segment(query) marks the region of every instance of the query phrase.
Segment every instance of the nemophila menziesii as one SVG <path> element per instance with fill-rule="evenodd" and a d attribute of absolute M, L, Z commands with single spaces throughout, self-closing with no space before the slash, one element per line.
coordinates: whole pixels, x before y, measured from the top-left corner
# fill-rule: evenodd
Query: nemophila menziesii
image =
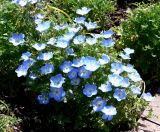
<path fill-rule="evenodd" d="M 118 114 L 117 113 L 117 111 L 115 107 L 111 105 L 107 105 L 101 110 L 103 114 L 102 117 L 102 119 L 107 120 L 112 120 L 114 115 Z"/>
<path fill-rule="evenodd" d="M 97 39 L 92 37 L 88 37 L 87 39 L 86 37 L 86 43 L 90 44 L 88 45 L 93 45 L 97 43 L 99 41 Z"/>
<path fill-rule="evenodd" d="M 57 102 L 61 102 L 65 96 L 66 93 L 65 92 L 63 88 L 64 87 L 57 88 L 51 87 L 51 92 L 50 90 L 49 96 L 50 98 L 54 98 Z"/>
<path fill-rule="evenodd" d="M 84 17 L 77 17 L 77 19 L 76 17 L 74 21 L 79 24 L 83 24 L 84 23 L 86 18 Z"/>
<path fill-rule="evenodd" d="M 86 84 L 84 89 L 83 90 L 83 94 L 87 96 L 88 97 L 92 97 L 92 96 L 97 94 L 97 87 L 94 83 L 94 85 L 89 84 Z"/>
<path fill-rule="evenodd" d="M 101 65 L 102 65 L 106 64 L 110 62 L 110 57 L 108 55 L 104 54 L 102 54 L 101 58 L 98 60 L 100 64 Z"/>
<path fill-rule="evenodd" d="M 80 8 L 82 9 L 77 9 L 76 13 L 80 15 L 84 15 L 88 14 L 91 10 L 92 9 L 85 7 Z"/>
<path fill-rule="evenodd" d="M 28 52 L 22 53 L 21 59 L 22 58 L 24 60 L 28 60 L 29 58 L 29 57 L 33 54 L 31 53 L 27 51 Z"/>
<path fill-rule="evenodd" d="M 86 37 L 83 35 L 79 35 L 75 37 L 73 41 L 75 45 L 76 43 L 76 45 L 83 44 L 85 41 Z"/>
<path fill-rule="evenodd" d="M 42 22 L 37 24 L 36 30 L 40 32 L 43 32 L 49 29 L 50 27 L 51 22 L 49 21 L 45 21 L 47 22 Z"/>
<path fill-rule="evenodd" d="M 47 74 L 52 73 L 54 69 L 54 68 L 53 64 L 50 64 L 46 63 L 45 65 L 41 67 L 41 73 L 46 75 Z"/>
<path fill-rule="evenodd" d="M 9 42 L 10 42 L 15 46 L 21 45 L 25 42 L 24 37 L 25 39 L 25 35 L 22 33 L 19 34 L 13 33 L 11 37 L 9 38 Z"/>
<path fill-rule="evenodd" d="M 29 78 L 33 85 L 39 87 L 41 94 L 37 98 L 39 103 L 44 105 L 48 104 L 50 100 L 54 100 L 57 102 L 69 102 L 72 98 L 75 102 L 77 98 L 79 102 L 83 102 L 85 97 L 88 102 L 88 107 L 92 108 L 92 113 L 98 112 L 102 115 L 100 118 L 106 121 L 114 120 L 119 113 L 120 108 L 119 104 L 124 103 L 131 99 L 137 99 L 149 101 L 153 99 L 152 95 L 149 93 L 142 93 L 142 88 L 141 86 L 142 80 L 138 72 L 133 65 L 129 64 L 129 60 L 131 59 L 130 55 L 134 53 L 134 50 L 127 47 L 119 53 L 115 52 L 114 44 L 115 46 L 116 44 L 115 38 L 113 37 L 114 33 L 112 30 L 103 30 L 98 33 L 94 30 L 99 27 L 98 23 L 94 22 L 87 18 L 87 14 L 90 14 L 91 8 L 83 7 L 76 10 L 77 17 L 73 18 L 73 21 L 67 22 L 57 22 L 51 19 L 50 14 L 39 12 L 35 9 L 34 16 L 31 16 L 33 19 L 34 30 L 37 36 L 34 41 L 29 39 L 29 34 L 16 31 L 11 35 L 8 41 L 15 46 L 26 46 L 26 51 L 22 53 L 20 61 L 22 61 L 15 71 L 18 77 L 24 76 Z M 40 3 L 40 0 L 14 0 L 11 2 L 20 5 L 22 9 L 33 4 Z M 138 98 L 142 94 L 142 98 Z M 41 10 L 47 9 L 45 8 Z"/>
<path fill-rule="evenodd" d="M 104 100 L 100 97 L 96 97 L 92 102 L 93 110 L 96 112 L 98 112 L 102 110 L 106 104 L 106 101 Z"/>
<path fill-rule="evenodd" d="M 39 51 L 45 49 L 46 48 L 46 44 L 34 44 L 32 47 Z"/>
<path fill-rule="evenodd" d="M 97 23 L 95 22 L 86 22 L 84 23 L 87 30 L 92 30 L 97 28 Z"/>
<path fill-rule="evenodd" d="M 61 74 L 57 74 L 57 75 L 51 77 L 50 80 L 51 83 L 50 84 L 51 87 L 59 88 L 62 87 L 63 83 L 65 83 L 65 79 Z"/>
<path fill-rule="evenodd" d="M 45 60 L 43 61 L 49 60 L 53 57 L 53 53 L 51 52 L 44 53 L 42 52 L 38 55 L 37 60 Z"/>
<path fill-rule="evenodd" d="M 112 85 L 110 84 L 101 84 L 99 88 L 97 89 L 99 89 L 103 92 L 107 92 L 112 91 Z"/>

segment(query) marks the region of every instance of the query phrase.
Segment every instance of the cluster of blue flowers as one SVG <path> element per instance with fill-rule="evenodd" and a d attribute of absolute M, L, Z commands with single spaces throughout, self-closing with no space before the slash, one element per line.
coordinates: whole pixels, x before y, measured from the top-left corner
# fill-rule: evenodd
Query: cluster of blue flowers
<path fill-rule="evenodd" d="M 40 104 L 48 104 L 50 99 L 53 99 L 58 102 L 62 101 L 66 97 L 67 93 L 67 87 L 76 87 L 80 86 L 83 87 L 82 93 L 87 97 L 91 98 L 91 105 L 95 112 L 102 112 L 102 118 L 105 120 L 112 120 L 113 116 L 117 114 L 116 107 L 111 104 L 108 104 L 108 99 L 103 97 L 103 94 L 108 93 L 112 94 L 112 97 L 117 101 L 121 101 L 126 99 L 128 94 L 132 94 L 133 96 L 137 96 L 141 94 L 141 89 L 138 84 L 142 80 L 138 72 L 134 68 L 131 64 L 124 64 L 119 61 L 113 61 L 111 56 L 106 53 L 101 53 L 100 57 L 88 55 L 84 56 L 81 56 L 74 51 L 74 47 L 78 47 L 85 48 L 86 45 L 98 45 L 105 49 L 112 48 L 115 44 L 114 40 L 111 38 L 114 33 L 112 30 L 104 31 L 100 33 L 90 33 L 87 35 L 82 32 L 84 30 L 90 32 L 97 27 L 96 22 L 87 22 L 84 16 L 92 10 L 86 7 L 83 7 L 75 12 L 81 16 L 76 18 L 75 17 L 73 24 L 55 25 L 48 21 L 44 21 L 45 15 L 43 14 L 37 14 L 34 19 L 36 25 L 35 29 L 42 35 L 48 31 L 51 27 L 58 32 L 65 30 L 64 34 L 61 36 L 53 37 L 48 39 L 48 42 L 44 43 L 36 43 L 32 45 L 33 51 L 39 54 L 35 57 L 34 53 L 28 51 L 22 54 L 21 59 L 24 60 L 20 66 L 16 69 L 17 77 L 26 76 L 28 73 L 30 79 L 34 80 L 42 76 L 46 75 L 50 76 L 50 91 L 47 93 L 43 92 L 38 96 L 38 100 Z M 86 81 L 94 76 L 91 76 L 97 71 L 103 67 L 110 66 L 110 69 L 107 74 L 106 81 L 99 86 L 94 82 L 90 83 Z M 59 52 L 62 48 L 68 58 L 62 62 L 60 66 L 53 64 L 54 57 L 57 53 L 49 48 L 54 46 Z M 25 35 L 21 33 L 19 34 L 13 33 L 9 40 L 14 46 L 23 45 L 25 42 Z M 130 54 L 134 53 L 134 50 L 129 48 L 125 48 L 123 52 L 119 55 L 123 60 L 130 59 Z M 24 6 L 28 3 L 35 3 L 39 0 L 15 0 L 12 2 L 20 5 Z M 32 71 L 32 66 L 35 65 L 37 61 L 41 61 L 45 63 L 39 68 L 38 72 Z M 147 101 L 151 101 L 153 97 L 152 97 L 150 93 L 145 93 L 141 96 Z M 64 85 L 67 81 L 68 86 L 68 79 L 70 85 L 65 88 Z M 60 73 L 56 73 L 55 70 L 58 66 L 59 72 Z M 85 85 L 80 83 L 85 80 Z"/>

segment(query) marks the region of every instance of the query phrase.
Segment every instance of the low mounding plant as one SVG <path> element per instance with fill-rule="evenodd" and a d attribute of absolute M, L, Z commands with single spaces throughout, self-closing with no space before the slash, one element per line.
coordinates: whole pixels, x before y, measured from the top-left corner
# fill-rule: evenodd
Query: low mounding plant
<path fill-rule="evenodd" d="M 153 99 L 150 93 L 144 93 L 141 86 L 143 82 L 139 74 L 131 64 L 127 64 L 130 58 L 130 54 L 134 53 L 134 50 L 126 47 L 120 54 L 114 49 L 115 41 L 112 37 L 113 33 L 111 30 L 103 31 L 99 34 L 92 32 L 98 27 L 96 22 L 93 22 L 85 17 L 85 15 L 89 14 L 92 9 L 87 7 L 83 7 L 75 11 L 79 16 L 74 19 L 69 17 L 65 12 L 55 7 L 53 7 L 47 2 L 43 2 L 32 0 L 13 0 L 12 3 L 20 6 L 20 13 L 27 10 L 30 15 L 24 19 L 31 20 L 26 25 L 30 24 L 35 26 L 33 30 L 35 30 L 37 36 L 32 36 L 32 32 L 30 33 L 17 32 L 15 27 L 15 32 L 10 35 L 8 41 L 16 47 L 14 48 L 25 46 L 26 50 L 21 56 L 20 60 L 20 64 L 15 71 L 18 77 L 26 77 L 28 81 L 28 85 L 32 87 L 32 89 L 40 93 L 38 96 L 38 102 L 41 104 L 46 105 L 51 101 L 55 102 L 55 107 L 58 111 L 66 111 L 62 109 L 58 109 L 61 103 L 58 102 L 66 103 L 64 105 L 72 106 L 74 104 L 79 107 L 73 110 L 66 121 L 63 116 L 63 112 L 59 115 L 55 115 L 54 119 L 63 126 L 67 122 L 71 122 L 73 129 L 90 128 L 100 131 L 104 130 L 109 131 L 113 126 L 123 122 L 135 123 L 142 109 L 146 106 L 147 102 Z M 65 22 L 57 23 L 55 16 L 51 13 L 53 9 L 56 10 L 67 16 L 69 22 Z M 71 120 L 75 112 L 76 114 L 75 118 Z M 21 21 L 19 21 L 19 25 L 21 25 Z"/>
<path fill-rule="evenodd" d="M 160 4 L 155 4 L 148 7 L 144 6 L 141 6 L 137 9 L 132 12 L 127 20 L 123 22 L 122 27 L 122 36 L 121 41 L 125 48 L 127 46 L 134 48 L 135 52 L 133 56 L 133 63 L 142 73 L 146 78 L 148 80 L 152 82 L 159 82 L 160 78 L 160 68 L 159 64 L 160 56 L 160 17 L 158 13 L 159 13 L 160 8 Z"/>

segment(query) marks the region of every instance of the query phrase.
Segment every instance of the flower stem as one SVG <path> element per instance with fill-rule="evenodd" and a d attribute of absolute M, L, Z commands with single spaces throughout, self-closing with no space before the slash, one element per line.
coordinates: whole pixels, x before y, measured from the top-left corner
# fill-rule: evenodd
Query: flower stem
<path fill-rule="evenodd" d="M 7 110 L 7 114 L 9 112 L 9 108 L 6 103 L 1 100 L 0 99 L 0 103 L 6 107 Z"/>
<path fill-rule="evenodd" d="M 62 10 L 58 8 L 51 6 L 47 4 L 47 7 L 51 9 L 55 10 L 63 14 L 68 18 L 69 22 L 72 22 L 72 20 L 68 14 Z"/>

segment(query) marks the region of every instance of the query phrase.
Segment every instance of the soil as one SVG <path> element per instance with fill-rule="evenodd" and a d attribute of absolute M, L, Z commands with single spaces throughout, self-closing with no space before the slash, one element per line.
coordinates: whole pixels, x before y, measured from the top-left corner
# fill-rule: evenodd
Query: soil
<path fill-rule="evenodd" d="M 159 103 L 160 97 L 160 93 L 157 93 L 155 96 L 155 97 L 150 103 L 148 107 L 143 113 L 141 117 L 138 122 L 139 124 L 137 130 L 139 132 L 159 132 L 160 130 L 160 112 L 159 114 L 160 108 L 160 101 Z M 150 108 L 152 108 L 152 115 L 153 116 L 149 117 L 148 116 L 150 112 Z"/>

